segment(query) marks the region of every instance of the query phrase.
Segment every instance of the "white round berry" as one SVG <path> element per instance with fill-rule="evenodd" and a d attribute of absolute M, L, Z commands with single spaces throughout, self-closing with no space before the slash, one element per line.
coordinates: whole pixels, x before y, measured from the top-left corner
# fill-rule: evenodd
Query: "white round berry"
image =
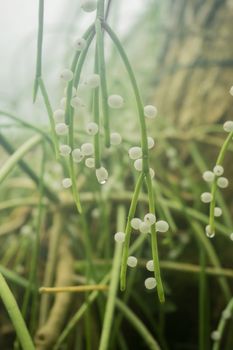
<path fill-rule="evenodd" d="M 131 147 L 128 152 L 130 158 L 134 160 L 142 157 L 142 151 L 141 147 Z"/>
<path fill-rule="evenodd" d="M 98 125 L 94 122 L 89 122 L 86 127 L 87 133 L 90 135 L 96 135 L 98 133 L 99 129 Z"/>
<path fill-rule="evenodd" d="M 137 171 L 142 171 L 143 166 L 143 162 L 142 159 L 136 159 L 134 162 L 134 166 Z"/>
<path fill-rule="evenodd" d="M 207 225 L 205 228 L 206 236 L 209 238 L 213 238 L 215 235 L 215 231 L 212 230 L 210 225 Z"/>
<path fill-rule="evenodd" d="M 156 107 L 152 105 L 148 105 L 144 107 L 144 116 L 150 119 L 152 119 L 156 117 L 157 113 L 158 112 Z"/>
<path fill-rule="evenodd" d="M 84 107 L 85 106 L 83 102 L 78 96 L 74 96 L 71 100 L 70 103 L 72 107 L 76 109 L 82 107 Z"/>
<path fill-rule="evenodd" d="M 68 126 L 64 123 L 59 123 L 55 125 L 55 132 L 59 135 L 66 135 L 68 132 Z"/>
<path fill-rule="evenodd" d="M 63 144 L 59 146 L 59 148 L 61 155 L 66 157 L 67 156 L 71 153 L 71 147 L 69 145 Z"/>
<path fill-rule="evenodd" d="M 83 38 L 79 38 L 75 39 L 75 40 L 73 44 L 74 49 L 78 51 L 82 51 L 86 46 L 87 44 L 85 39 Z"/>
<path fill-rule="evenodd" d="M 122 140 L 122 138 L 120 134 L 116 132 L 112 132 L 114 133 L 111 133 L 110 137 L 110 141 L 111 145 L 115 145 L 114 146 L 121 144 Z"/>
<path fill-rule="evenodd" d="M 70 178 L 64 178 L 62 181 L 62 185 L 64 188 L 68 188 L 72 186 L 72 182 Z"/>
<path fill-rule="evenodd" d="M 74 162 L 77 163 L 81 162 L 84 157 L 84 156 L 80 149 L 78 148 L 77 148 L 73 150 L 72 153 L 72 157 Z"/>
<path fill-rule="evenodd" d="M 93 74 L 89 76 L 86 79 L 86 85 L 91 88 L 93 89 L 99 87 L 100 83 L 100 76 L 97 74 Z"/>
<path fill-rule="evenodd" d="M 92 12 L 96 10 L 97 6 L 97 1 L 95 0 L 81 0 L 81 8 L 86 12 Z"/>
<path fill-rule="evenodd" d="M 222 209 L 218 207 L 215 207 L 214 210 L 214 216 L 216 217 L 220 217 L 222 214 Z"/>
<path fill-rule="evenodd" d="M 233 97 L 233 87 L 232 85 L 229 91 L 230 95 L 232 95 Z"/>
<path fill-rule="evenodd" d="M 212 200 L 212 194 L 209 192 L 205 192 L 201 194 L 201 201 L 204 203 L 210 203 Z"/>
<path fill-rule="evenodd" d="M 156 218 L 154 214 L 152 213 L 147 213 L 144 217 L 144 222 L 150 225 L 150 226 L 154 224 L 156 220 Z"/>
<path fill-rule="evenodd" d="M 226 320 L 231 318 L 231 310 L 227 309 L 225 309 L 224 311 L 223 309 L 222 315 L 223 319 L 225 319 Z"/>
<path fill-rule="evenodd" d="M 221 339 L 221 333 L 218 331 L 216 330 L 212 332 L 211 335 L 211 339 L 215 341 L 217 341 Z"/>
<path fill-rule="evenodd" d="M 81 151 L 84 156 L 89 156 L 93 154 L 94 153 L 94 149 L 93 144 L 89 143 L 85 143 L 81 145 Z"/>
<path fill-rule="evenodd" d="M 117 109 L 122 108 L 124 104 L 124 100 L 123 100 L 122 96 L 114 94 L 115 95 L 110 95 L 108 98 L 108 103 L 109 107 L 114 108 L 112 109 Z"/>
<path fill-rule="evenodd" d="M 144 234 L 147 233 L 151 232 L 150 231 L 150 226 L 149 224 L 142 221 L 140 224 L 139 229 L 140 232 Z"/>
<path fill-rule="evenodd" d="M 148 147 L 148 149 L 152 149 L 154 147 L 155 143 L 153 138 L 151 137 L 147 137 Z"/>
<path fill-rule="evenodd" d="M 233 121 L 226 121 L 223 126 L 224 131 L 228 132 L 232 132 L 233 130 Z"/>
<path fill-rule="evenodd" d="M 154 270 L 154 264 L 153 260 L 149 260 L 146 264 L 146 269 L 151 272 L 155 271 Z"/>
<path fill-rule="evenodd" d="M 118 232 L 116 233 L 115 233 L 114 237 L 115 241 L 119 243 L 123 243 L 125 240 L 125 233 L 123 232 Z"/>
<path fill-rule="evenodd" d="M 216 165 L 213 169 L 214 174 L 217 176 L 221 176 L 224 172 L 224 168 L 220 165 Z"/>
<path fill-rule="evenodd" d="M 150 177 L 153 179 L 155 175 L 155 171 L 151 168 L 149 170 Z"/>
<path fill-rule="evenodd" d="M 136 230 L 138 230 L 142 221 L 138 218 L 133 218 L 131 221 L 131 227 Z"/>
<path fill-rule="evenodd" d="M 94 168 L 95 164 L 95 162 L 94 158 L 87 158 L 85 161 L 85 165 L 89 168 Z"/>
<path fill-rule="evenodd" d="M 72 80 L 73 78 L 73 72 L 69 69 L 64 69 L 60 74 L 60 79 L 66 82 L 68 82 Z"/>
<path fill-rule="evenodd" d="M 217 179 L 217 183 L 218 187 L 223 188 L 223 189 L 228 187 L 229 183 L 228 179 L 224 177 L 220 177 Z"/>
<path fill-rule="evenodd" d="M 150 277 L 146 279 L 144 283 L 146 288 L 147 289 L 149 289 L 150 290 L 155 288 L 157 284 L 155 279 L 154 277 Z"/>
<path fill-rule="evenodd" d="M 100 184 L 105 184 L 107 182 L 108 178 L 108 171 L 105 169 L 107 168 L 101 167 L 97 169 L 96 170 L 96 175 L 97 179 Z"/>
<path fill-rule="evenodd" d="M 65 113 L 63 109 L 58 109 L 54 111 L 53 116 L 56 123 L 60 123 L 64 121 L 64 119 Z"/>
<path fill-rule="evenodd" d="M 212 182 L 214 180 L 215 176 L 215 174 L 211 171 L 205 171 L 202 176 L 204 180 L 204 181 L 208 182 Z"/>
<path fill-rule="evenodd" d="M 169 226 L 167 222 L 163 220 L 160 220 L 156 222 L 156 231 L 161 232 L 167 232 L 169 230 Z"/>
<path fill-rule="evenodd" d="M 128 266 L 133 268 L 137 266 L 137 262 L 138 262 L 136 257 L 132 256 L 129 256 L 127 260 L 127 264 Z"/>

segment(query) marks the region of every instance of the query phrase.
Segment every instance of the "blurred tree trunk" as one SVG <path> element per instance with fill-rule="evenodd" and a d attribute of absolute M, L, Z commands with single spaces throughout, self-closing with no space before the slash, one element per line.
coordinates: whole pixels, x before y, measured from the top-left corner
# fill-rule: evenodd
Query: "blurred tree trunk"
<path fill-rule="evenodd" d="M 221 119 L 232 119 L 233 113 L 233 100 L 228 91 L 233 84 L 233 0 L 165 0 L 165 4 L 161 15 L 159 51 L 155 76 L 156 90 L 155 94 L 156 102 L 161 114 L 174 124 L 179 124 L 179 128 L 187 129 L 191 126 L 215 122 Z"/>

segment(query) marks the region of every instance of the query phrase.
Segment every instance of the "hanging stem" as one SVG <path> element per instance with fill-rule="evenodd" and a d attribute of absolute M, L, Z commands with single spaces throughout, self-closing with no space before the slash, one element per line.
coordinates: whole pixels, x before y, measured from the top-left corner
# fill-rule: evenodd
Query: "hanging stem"
<path fill-rule="evenodd" d="M 36 100 L 38 89 L 39 84 L 39 80 L 37 80 L 41 77 L 42 73 L 42 54 L 43 34 L 44 14 L 44 0 L 39 0 L 39 4 L 38 21 L 38 29 L 37 46 L 37 50 L 36 69 L 36 74 L 34 82 L 33 97 L 33 102 L 37 101 Z"/>

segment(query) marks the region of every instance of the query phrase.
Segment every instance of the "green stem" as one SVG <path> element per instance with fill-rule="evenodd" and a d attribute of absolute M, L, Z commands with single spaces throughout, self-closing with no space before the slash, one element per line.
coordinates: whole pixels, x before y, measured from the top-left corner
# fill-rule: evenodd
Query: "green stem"
<path fill-rule="evenodd" d="M 93 105 L 94 121 L 98 126 L 99 127 L 99 131 L 97 133 L 94 137 L 94 144 L 95 162 L 95 168 L 97 169 L 101 167 L 100 150 L 100 144 L 99 135 L 100 131 L 99 104 L 99 87 L 97 87 L 94 89 L 93 98 Z M 97 74 L 99 73 L 98 60 L 97 50 L 97 46 L 96 45 L 95 60 L 95 73 Z"/>
<path fill-rule="evenodd" d="M 16 301 L 2 274 L 0 272 L 0 295 L 5 306 L 9 316 L 13 324 L 18 338 L 23 349 L 24 350 L 34 350 L 35 348 L 29 333 L 22 316 L 19 309 Z"/>
<path fill-rule="evenodd" d="M 49 100 L 48 94 L 44 83 L 41 77 L 40 76 L 37 80 L 44 100 L 45 105 L 48 115 L 50 123 L 51 131 L 51 137 L 53 142 L 56 159 L 59 159 L 59 153 L 58 140 L 55 129 L 55 121 L 54 121 L 52 108 L 50 103 Z"/>
<path fill-rule="evenodd" d="M 39 83 L 38 79 L 41 77 L 42 71 L 42 52 L 43 34 L 44 14 L 44 0 L 39 0 L 38 22 L 38 28 L 37 47 L 37 51 L 36 70 L 36 74 L 34 83 L 33 98 L 33 102 L 35 102 L 38 90 Z"/>
<path fill-rule="evenodd" d="M 219 350 L 220 348 L 221 341 L 225 328 L 227 322 L 227 318 L 224 317 L 222 313 L 217 329 L 218 333 L 219 331 L 220 336 L 219 340 L 214 341 L 213 348 L 213 350 Z M 232 314 L 233 312 L 233 297 L 229 302 L 227 306 L 224 311 L 228 313 L 228 312 Z"/>
<path fill-rule="evenodd" d="M 103 323 L 101 336 L 100 341 L 99 350 L 105 350 L 109 349 L 109 344 L 110 334 L 112 327 L 113 318 L 116 298 L 119 279 L 120 265 L 121 263 L 122 245 L 117 243 L 116 242 L 115 247 L 111 276 L 110 284 L 108 293 L 107 302 Z M 125 210 L 123 206 L 119 206 L 117 213 L 117 230 L 119 231 L 123 230 L 123 227 L 125 219 Z"/>

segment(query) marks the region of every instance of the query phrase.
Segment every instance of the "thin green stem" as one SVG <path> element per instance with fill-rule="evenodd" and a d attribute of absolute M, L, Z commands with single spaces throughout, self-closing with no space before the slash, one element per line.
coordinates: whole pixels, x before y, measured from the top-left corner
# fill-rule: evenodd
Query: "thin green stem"
<path fill-rule="evenodd" d="M 34 350 L 35 348 L 34 346 L 31 338 L 20 311 L 16 301 L 13 295 L 4 278 L 0 272 L 0 296 L 5 306 L 9 316 L 13 324 L 18 338 L 23 349 L 24 350 Z"/>
<path fill-rule="evenodd" d="M 53 143 L 56 159 L 59 159 L 59 151 L 58 140 L 55 129 L 55 121 L 54 121 L 52 108 L 50 103 L 47 91 L 44 83 L 41 77 L 40 76 L 37 80 L 44 100 L 45 105 L 48 115 L 50 123 L 51 131 L 51 136 Z"/>
<path fill-rule="evenodd" d="M 220 348 L 221 342 L 227 321 L 228 318 L 223 316 L 225 315 L 223 314 L 228 314 L 228 312 L 231 316 L 233 313 L 233 297 L 229 302 L 227 306 L 223 312 L 221 316 L 220 320 L 218 324 L 217 331 L 219 334 L 219 339 L 214 341 L 212 350 L 219 350 Z"/>
<path fill-rule="evenodd" d="M 37 50 L 36 69 L 36 74 L 34 82 L 33 97 L 33 102 L 35 102 L 38 90 L 39 84 L 39 78 L 41 77 L 42 73 L 42 54 L 43 34 L 44 14 L 44 0 L 39 0 L 38 22 L 38 29 L 37 46 Z"/>

